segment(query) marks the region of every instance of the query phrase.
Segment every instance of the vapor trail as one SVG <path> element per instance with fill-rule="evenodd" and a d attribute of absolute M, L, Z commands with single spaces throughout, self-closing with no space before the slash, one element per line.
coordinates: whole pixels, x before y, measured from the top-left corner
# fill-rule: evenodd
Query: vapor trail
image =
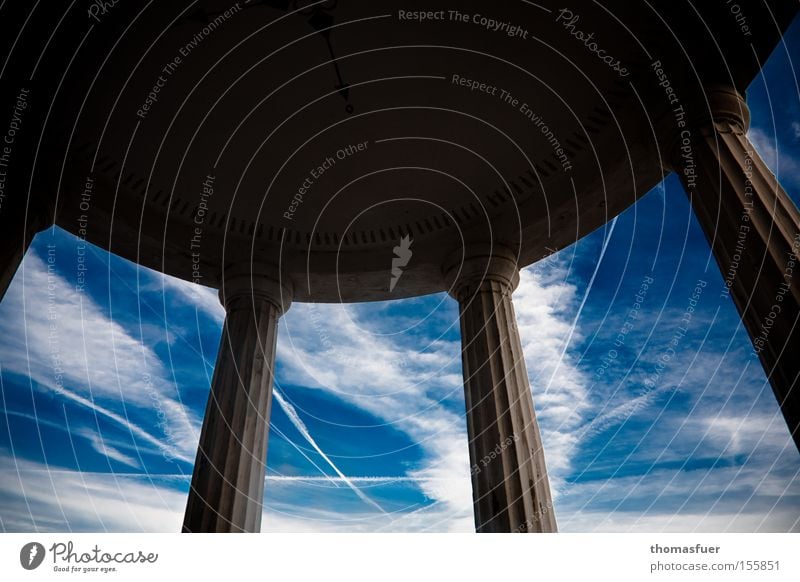
<path fill-rule="evenodd" d="M 292 405 L 287 401 L 277 389 L 273 389 L 273 395 L 274 397 L 294 426 L 309 443 L 330 466 L 347 486 L 351 488 L 361 500 L 379 510 L 382 513 L 389 515 L 381 506 L 361 491 L 331 460 L 321 449 L 310 434 L 306 426 Z"/>
<path fill-rule="evenodd" d="M 568 348 L 580 317 L 596 277 L 605 254 L 616 224 L 618 217 L 614 217 L 602 244 L 600 254 L 593 272 L 576 314 L 574 318 L 568 335 L 565 341 L 559 358 L 545 389 L 546 392 L 550 387 L 557 371 L 561 364 Z"/>

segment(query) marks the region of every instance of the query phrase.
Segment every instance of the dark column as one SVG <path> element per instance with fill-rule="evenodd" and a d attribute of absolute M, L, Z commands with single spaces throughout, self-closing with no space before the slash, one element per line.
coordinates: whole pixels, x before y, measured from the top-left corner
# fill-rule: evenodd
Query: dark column
<path fill-rule="evenodd" d="M 32 204 L 28 211 L 23 207 L 15 207 L 8 203 L 9 208 L 0 208 L 0 302 L 4 296 L 14 277 L 35 235 L 52 224 L 53 216 L 52 208 Z"/>
<path fill-rule="evenodd" d="M 467 412 L 467 422 L 476 526 L 477 532 L 553 532 L 557 530 L 542 446 L 511 297 L 519 279 L 515 257 L 509 250 L 471 248 L 462 262 L 461 257 L 445 269 L 446 277 L 454 281 L 450 294 L 459 302 L 462 345 L 462 362 Z"/>
<path fill-rule="evenodd" d="M 285 279 L 281 280 L 277 269 L 252 274 L 243 270 L 226 275 L 220 298 L 226 310 L 226 318 L 201 434 L 183 526 L 183 532 L 258 532 L 260 528 L 265 474 L 267 442 L 273 381 L 278 320 L 291 304 L 291 290 Z"/>
<path fill-rule="evenodd" d="M 688 129 L 678 133 L 672 148 L 673 169 L 679 174 L 722 273 L 727 289 L 740 314 L 773 389 L 796 445 L 800 449 L 800 389 L 797 384 L 800 373 L 800 264 L 797 259 L 800 248 L 800 213 L 745 135 L 749 125 L 749 112 L 742 96 L 732 89 L 715 88 L 707 93 L 709 104 L 705 115 L 697 117 Z"/>

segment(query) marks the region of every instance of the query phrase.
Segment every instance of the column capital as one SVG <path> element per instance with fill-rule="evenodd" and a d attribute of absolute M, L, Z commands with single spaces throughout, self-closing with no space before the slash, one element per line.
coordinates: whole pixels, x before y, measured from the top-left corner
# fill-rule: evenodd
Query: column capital
<path fill-rule="evenodd" d="M 266 263 L 237 263 L 225 267 L 223 271 L 222 284 L 219 290 L 219 298 L 226 311 L 233 309 L 237 304 L 244 305 L 256 298 L 268 301 L 276 307 L 281 314 L 285 313 L 291 305 L 293 297 L 293 286 L 290 279 L 283 273 L 277 265 Z"/>
<path fill-rule="evenodd" d="M 502 245 L 487 243 L 478 243 L 468 245 L 451 253 L 443 265 L 442 273 L 449 286 L 449 294 L 457 300 L 461 301 L 470 297 L 480 291 L 493 289 L 492 283 L 498 283 L 504 292 L 510 294 L 519 285 L 519 270 L 517 256 L 510 248 Z"/>
<path fill-rule="evenodd" d="M 704 94 L 705 100 L 698 100 L 695 106 L 697 111 L 689 117 L 689 123 L 702 130 L 706 130 L 713 126 L 718 131 L 724 131 L 731 128 L 743 134 L 749 129 L 750 119 L 750 113 L 744 96 L 733 87 L 721 85 L 709 86 Z"/>
<path fill-rule="evenodd" d="M 676 109 L 662 117 L 657 124 L 663 145 L 667 169 L 675 171 L 682 166 L 682 156 L 691 154 L 692 142 L 699 136 L 730 133 L 744 135 L 750 127 L 750 112 L 744 96 L 731 86 L 719 85 L 709 85 L 700 97 L 690 101 L 681 109 L 683 117 L 679 117 Z"/>

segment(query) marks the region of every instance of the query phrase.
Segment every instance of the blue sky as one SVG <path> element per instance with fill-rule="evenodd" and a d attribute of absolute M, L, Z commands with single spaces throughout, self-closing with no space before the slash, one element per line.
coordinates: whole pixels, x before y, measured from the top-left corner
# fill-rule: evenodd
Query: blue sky
<path fill-rule="evenodd" d="M 554 256 L 524 270 L 514 298 L 533 394 L 541 424 L 560 531 L 800 531 L 800 459 L 731 300 L 721 295 L 723 281 L 679 183 L 673 175 L 610 224 Z M 0 531 L 179 531 L 223 317 L 215 292 L 145 270 L 54 229 L 38 235 L 0 308 Z M 281 323 L 262 531 L 473 531 L 456 305 L 444 295 L 383 303 L 351 305 L 294 304 Z M 800 190 L 800 98 L 789 56 L 799 54 L 800 20 L 796 22 L 747 93 L 752 113 L 751 139 L 797 203 Z M 78 253 L 86 252 L 87 285 L 76 290 Z"/>

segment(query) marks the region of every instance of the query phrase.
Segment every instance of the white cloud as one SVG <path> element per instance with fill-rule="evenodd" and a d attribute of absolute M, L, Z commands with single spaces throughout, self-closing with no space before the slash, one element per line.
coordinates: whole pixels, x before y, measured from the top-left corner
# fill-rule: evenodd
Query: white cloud
<path fill-rule="evenodd" d="M 620 511 L 615 513 L 589 512 L 581 512 L 574 515 L 561 530 L 565 532 L 618 533 L 739 533 L 794 532 L 798 531 L 798 524 L 793 512 L 774 512 L 769 522 L 764 522 L 764 514 L 752 513 L 697 514 L 687 513 L 677 515 L 670 513 L 641 515 L 635 512 L 626 512 Z"/>
<path fill-rule="evenodd" d="M 612 479 L 591 480 L 572 485 L 561 500 L 562 512 L 558 521 L 562 531 L 604 532 L 609 531 L 681 531 L 690 532 L 713 531 L 786 531 L 798 529 L 796 503 L 800 490 L 797 469 L 774 467 L 775 462 L 791 467 L 796 452 L 790 443 L 782 453 L 780 458 L 739 467 L 727 465 L 695 469 L 681 468 L 654 468 L 641 475 L 622 476 Z"/>
<path fill-rule="evenodd" d="M 95 451 L 109 458 L 134 468 L 138 469 L 142 467 L 137 460 L 130 456 L 123 453 L 111 445 L 103 438 L 102 434 L 91 430 L 82 429 L 77 432 L 88 439 Z"/>
<path fill-rule="evenodd" d="M 375 513 L 341 512 L 333 509 L 327 510 L 305 511 L 299 514 L 297 506 L 286 506 L 282 512 L 269 507 L 263 514 L 262 533 L 375 533 L 390 532 L 467 533 L 474 532 L 474 523 L 471 515 L 454 518 L 450 512 L 440 505 L 429 505 L 416 510 L 393 515 L 393 520 L 388 524 L 384 521 L 378 520 Z"/>
<path fill-rule="evenodd" d="M 783 418 L 777 406 L 772 414 L 758 411 L 745 415 L 733 415 L 730 411 L 714 415 L 710 415 L 699 418 L 695 417 L 691 420 L 692 425 L 700 425 L 697 430 L 702 428 L 704 436 L 719 450 L 724 450 L 727 455 L 751 454 L 755 451 L 768 458 L 773 458 L 792 442 Z"/>
<path fill-rule="evenodd" d="M 405 433 L 426 451 L 422 465 L 411 472 L 426 495 L 441 505 L 441 509 L 455 521 L 471 515 L 471 499 L 467 442 L 463 415 L 456 414 L 444 404 L 443 399 L 461 394 L 460 375 L 453 372 L 460 364 L 460 348 L 455 343 L 438 340 L 433 349 L 411 350 L 386 336 L 377 336 L 366 331 L 367 322 L 360 320 L 356 308 L 343 305 L 330 306 L 295 304 L 283 319 L 284 325 L 278 344 L 278 358 L 282 368 L 281 381 L 326 390 L 381 419 L 392 427 Z"/>
<path fill-rule="evenodd" d="M 537 414 L 541 427 L 548 470 L 554 491 L 558 489 L 563 478 L 572 468 L 571 460 L 575 454 L 579 439 L 578 429 L 582 426 L 591 407 L 587 397 L 587 378 L 575 363 L 573 355 L 564 346 L 570 334 L 572 317 L 576 308 L 576 287 L 566 282 L 567 271 L 560 260 L 553 258 L 521 271 L 520 284 L 513 297 L 518 324 Z M 581 337 L 577 329 L 573 334 L 573 342 Z"/>
<path fill-rule="evenodd" d="M 0 521 L 6 531 L 86 531 L 174 533 L 180 531 L 184 512 L 189 481 L 187 476 L 148 474 L 80 472 L 11 457 L 6 451 L 0 451 L 0 466 L 10 467 L 0 473 Z M 444 506 L 437 504 L 392 513 L 390 517 L 365 507 L 363 511 L 344 510 L 332 502 L 327 509 L 310 507 L 308 503 L 298 504 L 293 500 L 307 497 L 310 487 L 305 480 L 274 478 L 268 478 L 261 532 L 370 532 L 393 531 L 473 531 L 471 514 L 456 521 Z M 355 481 L 371 487 L 386 487 L 398 483 L 394 478 L 354 477 Z"/>
<path fill-rule="evenodd" d="M 30 377 L 41 387 L 86 407 L 123 426 L 134 436 L 145 439 L 175 457 L 192 461 L 196 450 L 200 421 L 178 401 L 178 391 L 152 348 L 130 335 L 123 326 L 112 319 L 88 296 L 78 291 L 53 269 L 48 270 L 48 261 L 29 251 L 0 308 L 0 334 L 5 338 L 1 364 L 4 371 Z M 152 435 L 130 420 L 124 407 L 122 414 L 110 410 L 120 405 L 152 415 L 153 422 L 163 430 L 163 435 Z"/>
<path fill-rule="evenodd" d="M 218 294 L 217 290 L 204 286 L 191 283 L 175 277 L 158 273 L 150 273 L 160 284 L 164 294 L 168 296 L 172 293 L 176 293 L 184 302 L 194 306 L 199 311 L 207 315 L 221 325 L 224 320 L 225 312 L 219 300 Z"/>
<path fill-rule="evenodd" d="M 187 493 L 165 484 L 159 476 L 89 473 L 69 470 L 11 457 L 5 452 L 0 452 L 0 466 L 6 467 L 0 474 L 0 514 L 4 528 L 8 531 L 35 531 L 39 532 L 58 531 L 159 532 L 180 532 Z M 188 481 L 177 481 L 184 489 L 188 489 Z"/>
<path fill-rule="evenodd" d="M 748 137 L 770 170 L 777 175 L 780 181 L 789 184 L 800 185 L 800 163 L 792 156 L 786 154 L 786 148 L 782 147 L 774 138 L 769 137 L 765 131 L 757 127 L 751 127 L 748 133 Z"/>

